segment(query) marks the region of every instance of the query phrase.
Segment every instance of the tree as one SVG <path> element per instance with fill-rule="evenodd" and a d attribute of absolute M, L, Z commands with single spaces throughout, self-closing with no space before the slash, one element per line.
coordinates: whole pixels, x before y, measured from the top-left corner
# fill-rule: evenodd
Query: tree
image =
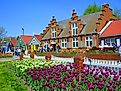
<path fill-rule="evenodd" d="M 5 28 L 1 27 L 0 28 L 0 38 L 4 37 L 7 32 L 6 33 Z"/>
<path fill-rule="evenodd" d="M 7 33 L 3 27 L 0 27 L 0 49 L 2 44 L 2 39 L 5 35 Z"/>
<path fill-rule="evenodd" d="M 84 12 L 83 15 L 85 15 L 97 12 L 101 11 L 101 6 L 98 6 L 94 3 L 93 5 L 89 5 Z"/>
<path fill-rule="evenodd" d="M 115 8 L 113 14 L 114 12 L 114 14 L 118 19 L 121 18 L 121 9 L 116 8 L 116 10 Z"/>

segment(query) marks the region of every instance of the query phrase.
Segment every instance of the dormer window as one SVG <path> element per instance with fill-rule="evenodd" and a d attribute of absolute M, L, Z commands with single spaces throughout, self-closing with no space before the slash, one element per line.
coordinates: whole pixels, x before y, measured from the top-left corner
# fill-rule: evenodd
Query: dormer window
<path fill-rule="evenodd" d="M 77 23 L 73 23 L 72 26 L 72 35 L 78 35 L 78 24 Z"/>
<path fill-rule="evenodd" d="M 56 30 L 53 26 L 52 31 L 52 38 L 56 38 Z"/>

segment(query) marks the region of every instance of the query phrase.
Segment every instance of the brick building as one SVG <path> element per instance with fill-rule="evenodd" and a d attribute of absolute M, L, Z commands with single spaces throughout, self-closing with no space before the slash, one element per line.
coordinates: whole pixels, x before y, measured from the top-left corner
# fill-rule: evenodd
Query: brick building
<path fill-rule="evenodd" d="M 112 9 L 109 8 L 109 4 L 105 4 L 103 5 L 102 6 L 102 10 L 99 12 L 94 13 L 87 15 L 82 16 L 78 16 L 75 10 L 72 11 L 72 14 L 70 18 L 68 19 L 57 22 L 57 21 L 53 15 L 52 19 L 48 25 L 43 32 L 43 38 L 41 39 L 42 45 L 46 47 L 52 45 L 54 49 L 58 45 L 60 45 L 62 50 L 69 51 L 76 50 L 76 51 L 80 48 L 88 47 L 99 46 L 99 34 L 100 30 L 104 27 L 109 20 L 114 20 L 117 18 L 113 16 Z"/>

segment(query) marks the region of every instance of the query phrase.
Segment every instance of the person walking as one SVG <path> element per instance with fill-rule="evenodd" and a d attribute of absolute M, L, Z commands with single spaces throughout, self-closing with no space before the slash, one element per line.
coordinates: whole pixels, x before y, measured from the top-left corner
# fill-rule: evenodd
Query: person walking
<path fill-rule="evenodd" d="M 112 44 L 113 48 L 113 52 L 117 51 L 117 47 L 118 48 L 116 44 L 114 43 Z"/>
<path fill-rule="evenodd" d="M 118 51 L 120 58 L 121 56 L 121 43 L 118 50 Z"/>
<path fill-rule="evenodd" d="M 6 48 L 7 47 L 3 45 L 2 48 L 2 53 L 5 54 Z"/>
<path fill-rule="evenodd" d="M 60 49 L 61 49 L 60 45 L 57 46 L 58 52 L 59 53 L 60 53 Z"/>
<path fill-rule="evenodd" d="M 120 61 L 119 59 L 118 64 L 121 64 L 121 42 L 118 50 L 118 53 L 120 57 Z"/>
<path fill-rule="evenodd" d="M 52 52 L 53 48 L 52 44 L 50 47 L 50 52 Z"/>

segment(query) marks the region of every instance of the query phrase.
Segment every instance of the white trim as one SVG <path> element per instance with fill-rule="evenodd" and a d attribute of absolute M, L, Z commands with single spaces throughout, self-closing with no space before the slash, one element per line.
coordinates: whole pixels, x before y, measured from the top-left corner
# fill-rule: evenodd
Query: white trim
<path fill-rule="evenodd" d="M 51 44 L 56 44 L 56 42 L 55 41 L 51 41 Z"/>
<path fill-rule="evenodd" d="M 107 27 L 113 22 L 111 21 L 109 21 L 103 28 L 100 32 L 100 35 L 104 32 Z"/>
<path fill-rule="evenodd" d="M 34 40 L 38 43 L 37 44 L 35 43 L 34 45 L 39 45 L 40 44 L 39 40 L 35 37 L 33 36 L 31 40 L 29 41 L 28 45 L 31 45 L 31 42 L 33 45 L 33 40 Z"/>

